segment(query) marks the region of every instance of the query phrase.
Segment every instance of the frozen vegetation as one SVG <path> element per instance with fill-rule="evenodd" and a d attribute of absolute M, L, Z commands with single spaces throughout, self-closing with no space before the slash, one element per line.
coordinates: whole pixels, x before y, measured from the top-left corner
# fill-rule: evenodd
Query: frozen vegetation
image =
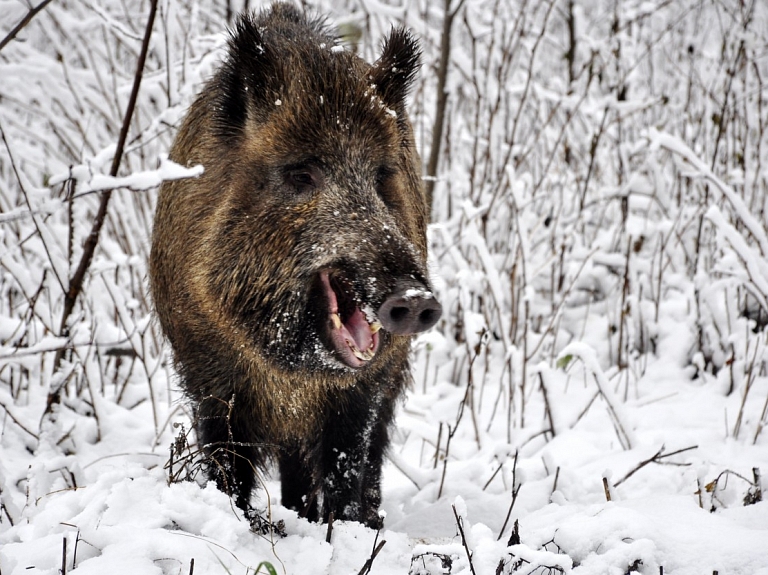
<path fill-rule="evenodd" d="M 414 384 L 400 410 L 384 481 L 385 528 L 378 534 L 357 524 L 324 525 L 309 523 L 280 505 L 278 482 L 267 475 L 255 502 L 282 533 L 254 531 L 228 499 L 198 473 L 190 414 L 178 391 L 168 353 L 152 317 L 145 271 L 156 187 L 161 180 L 195 175 L 166 160 L 176 124 L 221 57 L 227 8 L 223 2 L 160 0 L 127 138 L 120 138 L 150 12 L 149 0 L 55 1 L 32 13 L 26 2 L 0 1 L 0 573 L 186 574 L 193 573 L 384 574 L 768 574 L 768 505 L 762 494 L 768 467 L 768 87 L 768 4 L 760 0 L 402 0 L 323 0 L 314 7 L 330 14 L 348 46 L 370 61 L 393 22 L 410 26 L 423 41 L 424 65 L 410 108 L 434 206 L 430 238 L 435 290 L 444 308 L 443 320 L 414 346 Z M 104 213 L 97 243 L 92 232 Z"/>

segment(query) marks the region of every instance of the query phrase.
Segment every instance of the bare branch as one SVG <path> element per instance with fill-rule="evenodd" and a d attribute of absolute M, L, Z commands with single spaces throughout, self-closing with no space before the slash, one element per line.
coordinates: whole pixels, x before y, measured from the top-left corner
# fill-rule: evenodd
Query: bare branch
<path fill-rule="evenodd" d="M 0 42 L 0 52 L 9 43 L 10 43 L 23 28 L 27 26 L 32 19 L 49 4 L 53 0 L 43 0 L 40 4 L 29 9 L 26 15 L 22 19 Z"/>
<path fill-rule="evenodd" d="M 69 283 L 69 287 L 65 294 L 64 305 L 59 330 L 62 335 L 67 334 L 67 323 L 82 289 L 84 280 L 93 258 L 98 243 L 99 235 L 104 223 L 111 194 L 111 190 L 106 190 L 102 195 L 98 211 L 89 234 L 83 247 L 83 252 L 77 268 Z M 157 8 L 157 0 L 152 0 L 144 37 L 135 75 L 132 90 L 126 110 L 110 172 L 112 178 L 117 175 L 141 83 L 145 63 Z M 50 413 L 51 407 L 60 402 L 61 386 L 49 392 L 45 414 Z M 63 357 L 63 353 L 57 353 L 54 364 L 54 372 L 58 367 Z"/>

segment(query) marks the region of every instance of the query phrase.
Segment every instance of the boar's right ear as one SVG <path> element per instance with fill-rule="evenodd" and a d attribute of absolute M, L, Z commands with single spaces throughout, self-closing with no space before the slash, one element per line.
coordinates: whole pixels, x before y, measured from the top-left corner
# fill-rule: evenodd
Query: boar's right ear
<path fill-rule="evenodd" d="M 236 138 L 241 134 L 249 114 L 268 107 L 261 105 L 268 101 L 272 87 L 279 83 L 279 72 L 272 49 L 265 40 L 257 22 L 255 14 L 245 13 L 240 16 L 230 34 L 228 45 L 228 52 L 218 77 L 219 85 L 215 87 L 218 93 L 216 104 L 217 131 L 224 139 Z"/>
<path fill-rule="evenodd" d="M 391 30 L 389 37 L 385 40 L 381 56 L 374 64 L 371 71 L 371 80 L 376 86 L 377 91 L 385 103 L 394 108 L 398 108 L 403 105 L 408 92 L 420 67 L 421 53 L 418 42 L 407 29 L 401 27 Z"/>

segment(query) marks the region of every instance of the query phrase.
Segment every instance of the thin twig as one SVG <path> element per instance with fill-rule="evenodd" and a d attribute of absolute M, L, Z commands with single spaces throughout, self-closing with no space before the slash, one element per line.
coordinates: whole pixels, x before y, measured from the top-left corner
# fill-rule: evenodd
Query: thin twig
<path fill-rule="evenodd" d="M 61 569 L 60 571 L 61 575 L 66 575 L 67 571 L 66 567 L 67 545 L 67 540 L 66 535 L 64 535 L 62 545 L 62 552 Z"/>
<path fill-rule="evenodd" d="M 605 498 L 606 496 L 606 501 L 611 502 L 612 500 L 610 489 L 610 488 L 607 477 L 602 477 L 602 481 L 604 490 Z"/>
<path fill-rule="evenodd" d="M 558 481 L 559 479 L 560 467 L 559 465 L 556 469 L 555 477 L 554 480 L 551 494 L 550 495 L 550 499 L 557 489 Z"/>
<path fill-rule="evenodd" d="M 540 386 L 542 394 L 544 400 L 545 408 L 546 415 L 551 429 L 551 433 L 552 437 L 556 437 L 556 432 L 549 400 L 548 395 L 547 389 L 544 382 L 543 372 L 539 371 Z"/>
<path fill-rule="evenodd" d="M 435 454 L 434 458 L 433 469 L 436 469 L 439 459 L 440 447 L 443 429 L 443 422 L 441 421 L 439 425 L 438 437 L 437 438 Z"/>
<path fill-rule="evenodd" d="M 452 507 L 455 518 L 456 523 L 459 530 L 460 535 L 462 543 L 466 553 L 472 575 L 476 575 L 472 560 L 472 555 L 468 546 L 465 535 L 463 527 L 463 520 L 459 515 L 454 504 Z"/>
<path fill-rule="evenodd" d="M 446 424 L 448 429 L 448 436 L 446 444 L 446 449 L 445 456 L 443 462 L 443 467 L 440 484 L 437 496 L 438 501 L 442 495 L 443 488 L 447 470 L 447 465 L 448 459 L 451 440 L 455 431 L 455 429 L 452 430 L 450 424 Z"/>
<path fill-rule="evenodd" d="M 25 432 L 34 438 L 34 439 L 39 440 L 39 436 L 27 428 L 18 420 L 4 403 L 0 402 L 0 407 L 2 407 L 6 413 L 17 426 Z"/>
<path fill-rule="evenodd" d="M 330 511 L 328 519 L 328 523 L 326 537 L 326 542 L 330 544 L 332 535 L 334 519 L 334 513 Z"/>
<path fill-rule="evenodd" d="M 697 490 L 695 493 L 698 497 L 699 506 L 702 510 L 703 508 L 703 491 L 701 486 L 701 482 L 699 478 L 697 478 Z"/>
<path fill-rule="evenodd" d="M 764 427 L 764 423 L 766 420 L 766 414 L 768 414 L 768 393 L 766 399 L 764 403 L 760 418 L 759 418 L 754 437 L 753 438 L 753 445 L 755 445 L 758 439 L 758 438 Z"/>
<path fill-rule="evenodd" d="M 375 542 L 374 543 L 375 546 L 370 557 L 369 558 L 358 573 L 358 575 L 369 575 L 373 562 L 380 551 L 386 543 L 386 540 L 382 540 L 377 546 Z M 378 537 L 378 531 L 377 533 L 377 539 Z"/>
<path fill-rule="evenodd" d="M 43 0 L 40 4 L 29 9 L 26 15 L 22 19 L 0 42 L 0 51 L 9 43 L 10 43 L 23 28 L 27 26 L 32 19 L 49 4 L 53 0 Z"/>
<path fill-rule="evenodd" d="M 62 291 L 65 291 L 64 285 L 59 275 L 55 265 L 55 261 L 51 254 L 46 238 L 36 218 L 25 187 L 22 180 L 12 153 L 10 145 L 6 137 L 5 131 L 0 123 L 0 134 L 9 157 L 10 163 L 18 184 L 21 191 L 37 232 L 50 263 L 52 271 Z"/>
<path fill-rule="evenodd" d="M 76 534 L 75 544 L 73 552 L 73 559 L 72 563 L 73 567 L 73 571 L 77 566 L 77 554 L 78 544 L 81 539 L 80 536 L 81 533 L 79 528 Z"/>
<path fill-rule="evenodd" d="M 665 463 L 660 460 L 665 458 L 698 448 L 698 445 L 696 445 L 681 449 L 670 453 L 664 454 L 665 446 L 663 446 L 651 457 L 641 462 L 621 479 L 614 484 L 614 487 L 617 487 L 641 469 L 651 463 Z M 681 466 L 686 466 L 691 465 L 686 463 L 672 463 L 670 464 Z"/>
<path fill-rule="evenodd" d="M 512 492 L 512 500 L 510 505 L 504 522 L 497 538 L 497 541 L 500 540 L 505 530 L 507 525 L 520 490 L 523 484 L 517 485 L 516 474 L 516 469 L 518 458 L 518 452 L 516 449 L 513 463 Z"/>
<path fill-rule="evenodd" d="M 504 462 L 502 462 L 493 473 L 486 483 L 484 485 L 482 489 L 484 492 L 502 468 Z"/>

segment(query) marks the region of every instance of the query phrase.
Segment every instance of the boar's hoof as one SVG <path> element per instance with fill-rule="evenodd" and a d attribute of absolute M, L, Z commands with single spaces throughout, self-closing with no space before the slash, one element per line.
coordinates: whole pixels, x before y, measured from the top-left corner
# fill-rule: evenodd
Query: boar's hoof
<path fill-rule="evenodd" d="M 437 323 L 442 313 L 442 307 L 431 292 L 420 284 L 399 284 L 393 293 L 391 293 L 378 310 L 378 316 L 383 328 L 391 333 L 399 335 L 413 335 L 427 330 Z"/>

